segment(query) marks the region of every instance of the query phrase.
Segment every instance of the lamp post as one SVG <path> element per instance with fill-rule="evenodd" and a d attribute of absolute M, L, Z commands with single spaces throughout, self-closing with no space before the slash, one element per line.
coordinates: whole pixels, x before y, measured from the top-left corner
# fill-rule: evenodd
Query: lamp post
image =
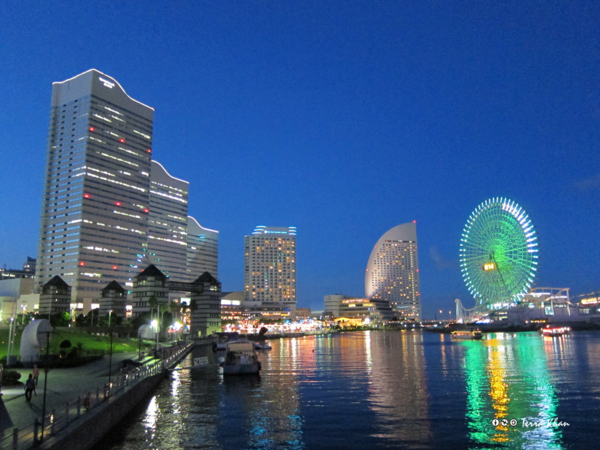
<path fill-rule="evenodd" d="M 109 313 L 109 320 L 108 325 L 110 329 L 111 323 L 111 318 L 113 310 L 110 310 Z"/>
<path fill-rule="evenodd" d="M 50 335 L 51 331 L 46 331 L 41 333 L 46 334 L 46 356 L 44 374 L 45 372 L 43 402 L 42 411 L 41 436 L 40 441 L 41 443 L 43 441 L 45 421 L 46 401 L 47 382 L 49 367 L 49 355 Z"/>
<path fill-rule="evenodd" d="M 109 327 L 110 340 L 110 344 L 109 363 L 108 386 L 107 394 L 109 394 L 106 396 L 110 396 L 111 388 L 111 381 L 112 363 L 113 343 L 113 334 Z"/>
<path fill-rule="evenodd" d="M 156 352 L 158 352 L 159 346 L 159 335 L 158 322 L 156 319 L 152 321 L 152 325 L 155 329 L 156 343 Z"/>

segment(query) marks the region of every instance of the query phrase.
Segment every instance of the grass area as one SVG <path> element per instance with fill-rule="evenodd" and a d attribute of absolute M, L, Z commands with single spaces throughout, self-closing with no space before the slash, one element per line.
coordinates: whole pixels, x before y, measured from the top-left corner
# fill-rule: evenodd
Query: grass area
<path fill-rule="evenodd" d="M 83 352 L 90 352 L 94 353 L 109 352 L 110 348 L 110 338 L 107 336 L 98 336 L 86 333 L 54 331 L 51 336 L 50 353 L 56 354 L 60 351 L 59 344 L 65 340 L 69 340 L 73 346 L 82 345 Z M 113 338 L 113 353 L 134 352 L 138 351 L 138 339 Z M 0 328 L 0 358 L 6 356 L 8 351 L 8 346 L 9 328 Z M 22 330 L 16 333 L 14 343 L 15 343 L 13 355 L 19 355 Z M 154 345 L 152 341 L 143 341 L 142 346 L 142 351 L 146 351 Z"/>

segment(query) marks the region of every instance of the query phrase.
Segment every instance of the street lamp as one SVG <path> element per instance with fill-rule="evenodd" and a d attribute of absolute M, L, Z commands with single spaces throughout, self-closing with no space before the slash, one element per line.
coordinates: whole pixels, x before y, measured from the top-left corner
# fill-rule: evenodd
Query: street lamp
<path fill-rule="evenodd" d="M 158 353 L 159 345 L 159 333 L 158 326 L 158 322 L 156 319 L 151 322 L 151 323 L 154 328 L 155 328 L 156 344 L 156 350 Z"/>
<path fill-rule="evenodd" d="M 113 310 L 110 310 L 109 313 L 109 320 L 108 325 L 110 329 L 111 323 L 111 318 Z"/>
<path fill-rule="evenodd" d="M 46 334 L 46 354 L 44 371 L 45 375 L 44 380 L 44 390 L 42 412 L 41 433 L 41 437 L 40 441 L 43 441 L 45 423 L 46 401 L 47 382 L 49 367 L 49 355 L 50 337 L 51 331 L 44 331 L 40 333 Z"/>

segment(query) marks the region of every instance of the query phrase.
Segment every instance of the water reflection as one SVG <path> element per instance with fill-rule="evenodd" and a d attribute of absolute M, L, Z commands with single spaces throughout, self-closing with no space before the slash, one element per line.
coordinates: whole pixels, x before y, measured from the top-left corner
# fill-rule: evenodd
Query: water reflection
<path fill-rule="evenodd" d="M 176 372 L 156 390 L 143 409 L 124 426 L 124 431 L 113 433 L 114 443 L 104 443 L 96 449 L 198 448 L 219 449 L 444 448 L 589 448 L 595 440 L 595 419 L 600 403 L 600 334 L 584 333 L 558 338 L 545 338 L 533 333 L 498 333 L 480 341 L 452 341 L 448 336 L 410 331 L 373 331 L 272 341 L 273 350 L 260 355 L 263 369 L 259 377 L 222 377 L 216 365 L 216 356 L 207 348 L 196 348 L 183 365 L 190 365 L 193 357 L 207 356 L 212 364 L 204 368 Z M 554 420 L 570 422 L 570 427 L 548 426 L 547 421 Z M 503 420 L 517 419 L 517 425 L 502 425 Z M 525 422 L 540 424 L 526 427 Z"/>
<path fill-rule="evenodd" d="M 557 399 L 547 368 L 543 342 L 539 336 L 530 334 L 514 334 L 498 333 L 480 341 L 471 341 L 458 343 L 466 348 L 464 367 L 467 390 L 467 417 L 471 440 L 478 444 L 505 444 L 512 448 L 560 448 L 560 430 L 547 425 L 548 421 L 556 417 Z M 526 426 L 534 422 L 544 426 Z"/>
<path fill-rule="evenodd" d="M 423 339 L 422 334 L 409 331 L 404 331 L 397 333 L 373 333 L 373 340 L 367 342 L 373 362 L 372 381 L 369 387 L 372 410 L 378 414 L 379 431 L 376 435 L 392 442 L 419 443 L 427 443 L 431 437 L 430 423 L 428 419 L 427 382 L 425 374 L 425 362 L 422 343 Z"/>

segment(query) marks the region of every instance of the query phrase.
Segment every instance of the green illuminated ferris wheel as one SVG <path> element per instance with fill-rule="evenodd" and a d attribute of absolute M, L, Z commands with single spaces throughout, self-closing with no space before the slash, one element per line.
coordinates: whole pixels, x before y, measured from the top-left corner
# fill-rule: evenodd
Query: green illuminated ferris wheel
<path fill-rule="evenodd" d="M 478 307 L 498 308 L 519 302 L 529 290 L 533 283 L 537 271 L 539 254 L 537 237 L 533 224 L 525 211 L 513 201 L 500 197 L 487 200 L 479 205 L 471 214 L 464 228 L 460 244 L 460 265 L 463 278 Z"/>

